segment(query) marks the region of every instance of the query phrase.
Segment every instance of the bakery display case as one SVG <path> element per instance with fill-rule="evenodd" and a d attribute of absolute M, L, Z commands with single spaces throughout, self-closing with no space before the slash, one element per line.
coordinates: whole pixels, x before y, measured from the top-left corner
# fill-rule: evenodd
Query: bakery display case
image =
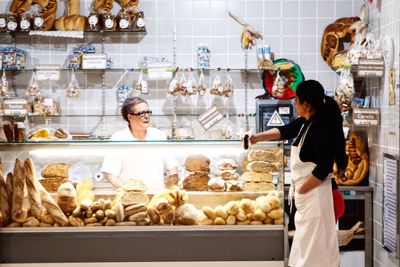
<path fill-rule="evenodd" d="M 283 142 L 269 142 L 257 144 L 245 151 L 241 142 L 236 140 L 195 140 L 143 141 L 124 142 L 103 140 L 75 141 L 54 141 L 7 143 L 0 144 L 2 148 L 0 154 L 4 179 L 0 182 L 2 224 L 0 240 L 0 260 L 4 263 L 61 262 L 194 261 L 259 261 L 284 262 L 287 256 L 286 231 L 283 208 L 283 180 L 284 170 Z M 102 171 L 106 164 L 116 164 L 120 161 L 134 165 L 135 175 L 149 171 L 153 176 L 161 161 L 164 166 L 173 166 L 179 178 L 177 184 L 168 188 L 160 188 L 147 177 L 128 177 L 121 188 L 116 189 L 109 184 Z M 156 180 L 167 178 L 167 171 L 159 177 L 152 177 Z M 9 203 L 8 210 L 3 203 Z"/>

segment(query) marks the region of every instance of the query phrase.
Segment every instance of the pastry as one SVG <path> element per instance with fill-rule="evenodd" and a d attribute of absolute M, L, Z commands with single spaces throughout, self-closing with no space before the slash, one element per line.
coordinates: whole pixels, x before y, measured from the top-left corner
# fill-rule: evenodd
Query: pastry
<path fill-rule="evenodd" d="M 68 138 L 68 135 L 63 129 L 59 128 L 55 130 L 54 135 L 56 137 L 60 139 L 64 139 Z"/>
<path fill-rule="evenodd" d="M 209 166 L 210 162 L 209 158 L 206 157 L 202 155 L 191 155 L 187 157 L 185 161 L 185 169 L 188 171 L 195 172 L 199 171 L 206 172 L 210 172 L 210 168 Z"/>
<path fill-rule="evenodd" d="M 66 163 L 52 163 L 47 165 L 42 169 L 41 173 L 42 177 L 46 178 L 55 177 L 69 178 L 68 171 L 71 165 Z"/>

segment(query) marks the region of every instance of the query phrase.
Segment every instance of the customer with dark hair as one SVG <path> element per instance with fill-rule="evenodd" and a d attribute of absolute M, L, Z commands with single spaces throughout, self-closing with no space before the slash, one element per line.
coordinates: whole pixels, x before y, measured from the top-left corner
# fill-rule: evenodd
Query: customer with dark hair
<path fill-rule="evenodd" d="M 339 251 L 336 230 L 334 208 L 332 194 L 331 175 L 335 161 L 339 170 L 344 170 L 347 165 L 347 157 L 345 153 L 345 140 L 342 125 L 342 119 L 339 108 L 334 99 L 325 95 L 324 89 L 320 83 L 314 80 L 307 80 L 299 84 L 296 90 L 296 96 L 295 105 L 298 118 L 288 125 L 270 129 L 264 132 L 255 134 L 250 137 L 250 142 L 254 144 L 261 141 L 288 139 L 296 138 L 291 149 L 291 184 L 289 192 L 290 206 L 293 194 L 297 211 L 294 218 L 296 230 L 291 249 L 289 260 L 289 266 L 304 267 L 339 267 Z"/>
<path fill-rule="evenodd" d="M 131 149 L 126 156 L 120 151 L 115 155 L 108 155 L 104 160 L 101 170 L 109 182 L 116 187 L 120 187 L 127 179 L 139 179 L 143 181 L 149 190 L 158 190 L 177 184 L 178 178 L 176 165 L 173 159 L 169 156 L 158 153 L 142 153 Z M 156 140 L 161 141 L 167 139 L 165 134 L 157 128 L 151 127 L 150 119 L 152 114 L 147 102 L 143 99 L 139 97 L 129 97 L 124 102 L 121 109 L 122 116 L 128 123 L 127 127 L 113 134 L 110 139 L 114 141 L 141 141 Z M 164 172 L 166 168 L 167 174 L 167 178 L 164 183 Z"/>

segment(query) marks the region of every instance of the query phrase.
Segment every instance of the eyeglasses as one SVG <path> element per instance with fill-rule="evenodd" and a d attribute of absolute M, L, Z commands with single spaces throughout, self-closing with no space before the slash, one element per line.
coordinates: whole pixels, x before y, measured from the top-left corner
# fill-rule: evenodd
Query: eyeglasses
<path fill-rule="evenodd" d="M 149 116 L 152 115 L 152 111 L 148 110 L 150 111 L 143 111 L 135 113 L 131 112 L 133 113 L 128 113 L 135 116 L 144 117 L 147 115 Z"/>

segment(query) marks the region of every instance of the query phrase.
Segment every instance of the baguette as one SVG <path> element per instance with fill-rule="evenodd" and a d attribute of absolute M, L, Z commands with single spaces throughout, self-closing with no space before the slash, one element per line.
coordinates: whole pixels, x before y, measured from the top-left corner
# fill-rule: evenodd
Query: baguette
<path fill-rule="evenodd" d="M 13 182 L 13 176 L 11 172 L 7 174 L 6 181 L 6 186 L 9 198 L 9 203 L 11 209 L 12 204 L 12 200 L 13 188 L 12 184 Z"/>
<path fill-rule="evenodd" d="M 10 205 L 10 197 L 8 193 L 6 183 L 2 174 L 0 174 L 0 211 L 2 214 L 2 224 L 1 222 L 0 227 L 2 226 L 6 226 L 10 221 L 11 208 Z"/>
<path fill-rule="evenodd" d="M 39 186 L 39 191 L 40 193 L 43 206 L 47 209 L 48 212 L 54 220 L 59 226 L 68 226 L 69 222 L 67 218 L 64 214 L 63 212 L 53 199 L 51 197 L 47 191 L 45 191 L 43 187 Z"/>
<path fill-rule="evenodd" d="M 14 222 L 22 223 L 26 221 L 28 215 L 27 210 L 25 210 L 23 206 L 24 194 L 25 181 L 23 173 L 23 169 L 21 163 L 21 161 L 17 158 L 15 162 L 13 174 L 12 184 L 13 188 L 12 201 L 12 210 L 11 215 Z"/>
<path fill-rule="evenodd" d="M 44 208 L 41 202 L 41 200 L 39 192 L 37 188 L 37 185 L 38 181 L 36 177 L 33 164 L 31 160 L 30 159 L 26 159 L 24 163 L 24 166 L 25 180 L 28 192 L 29 201 L 31 206 L 31 215 L 40 221 L 42 213 Z"/>

